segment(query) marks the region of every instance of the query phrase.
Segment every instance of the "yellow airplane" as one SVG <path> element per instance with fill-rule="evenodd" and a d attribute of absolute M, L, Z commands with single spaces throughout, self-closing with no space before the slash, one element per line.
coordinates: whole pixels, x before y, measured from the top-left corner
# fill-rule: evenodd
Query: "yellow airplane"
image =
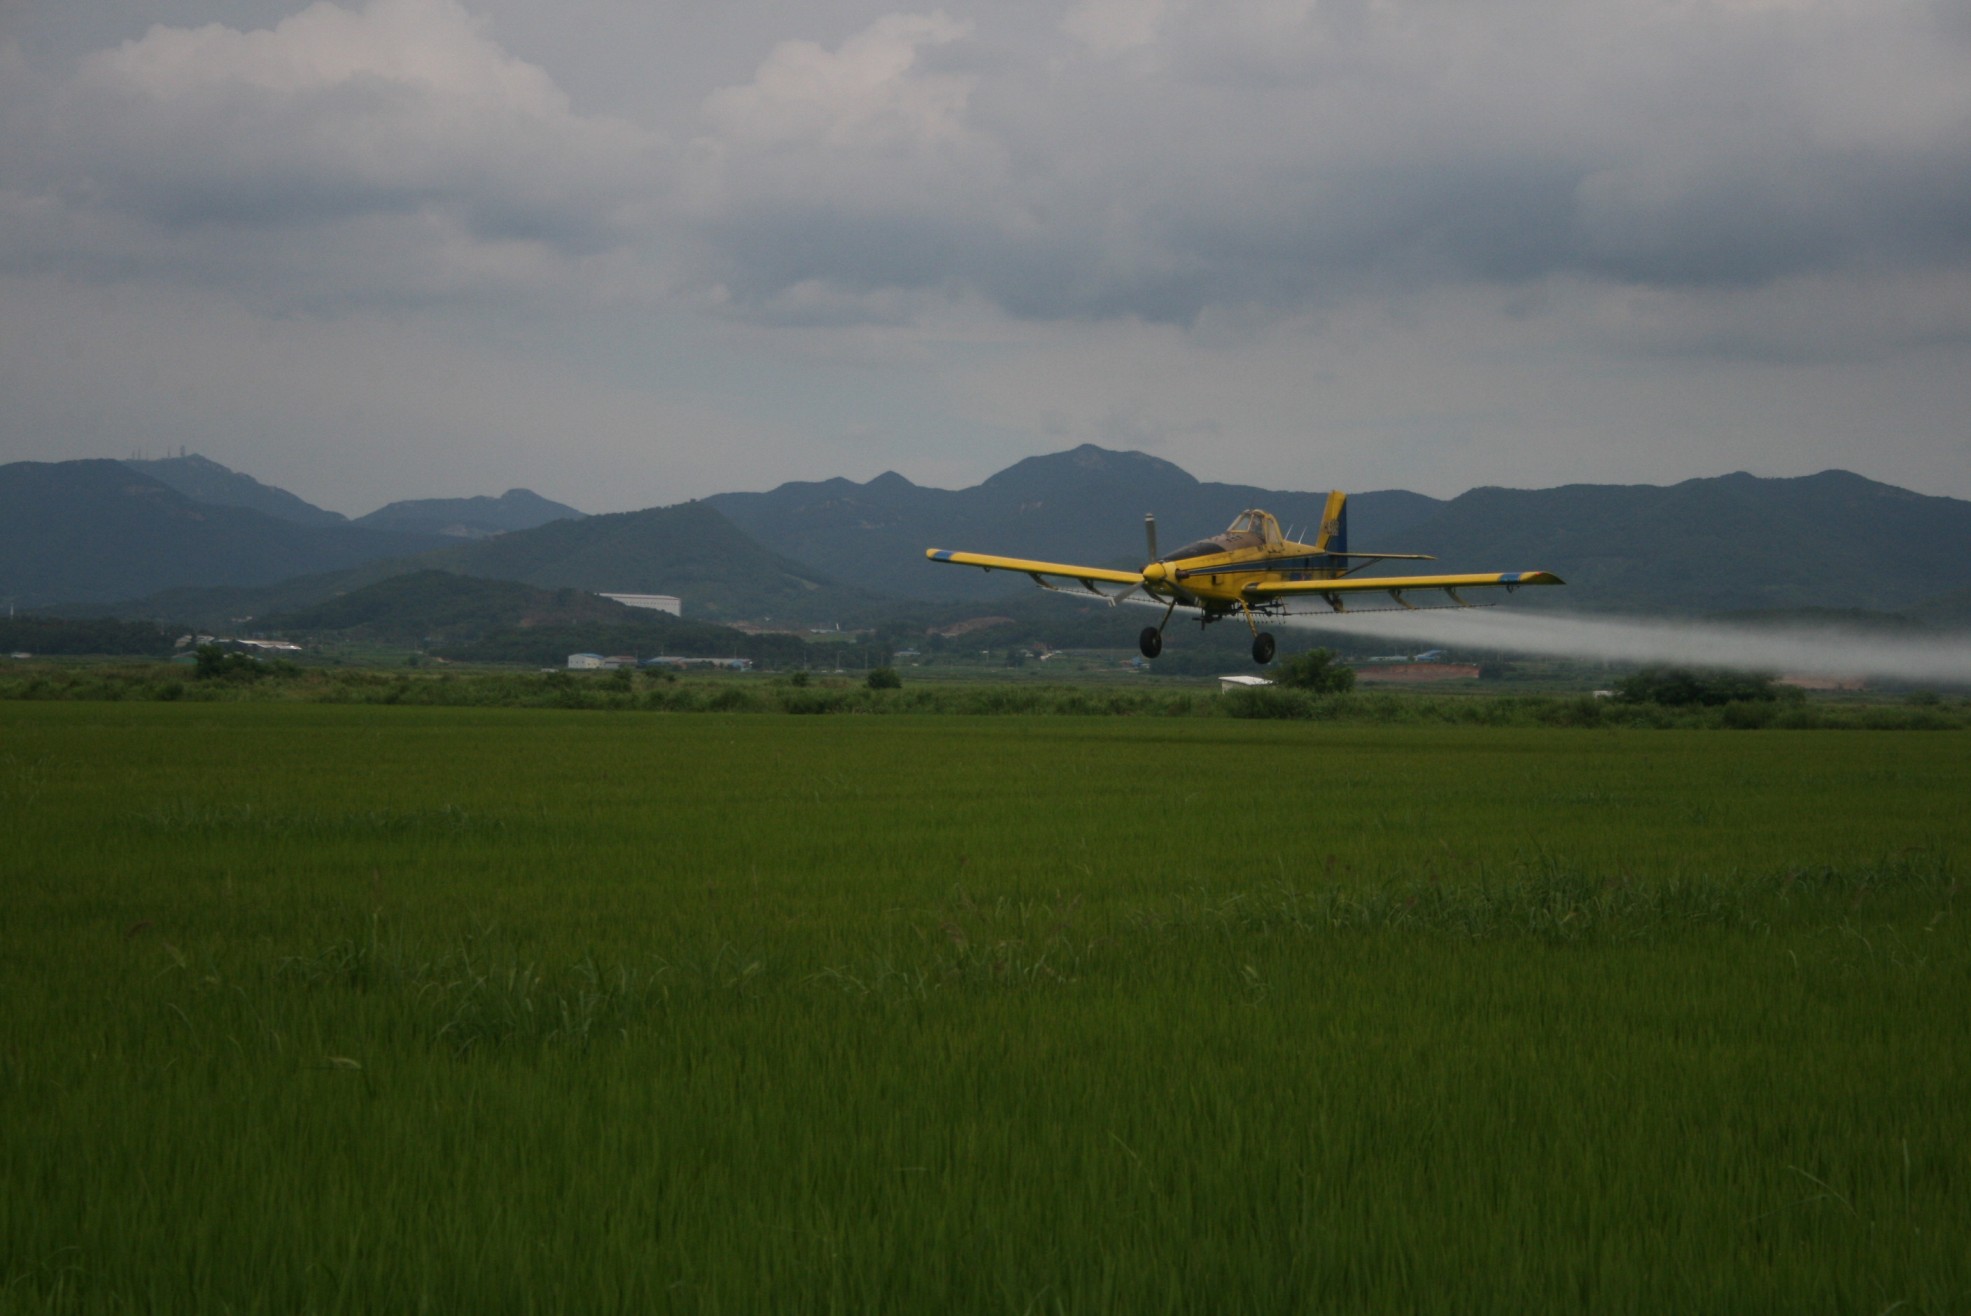
<path fill-rule="evenodd" d="M 930 561 L 1025 573 L 1045 590 L 1069 589 L 1053 580 L 1069 581 L 1113 604 L 1125 601 L 1163 605 L 1163 621 L 1140 632 L 1139 647 L 1147 659 L 1161 654 L 1163 630 L 1178 607 L 1197 612 L 1201 627 L 1234 614 L 1244 617 L 1254 636 L 1252 656 L 1259 665 L 1272 661 L 1276 640 L 1260 628 L 1256 618 L 1291 615 L 1300 600 L 1321 600 L 1329 613 L 1343 613 L 1347 596 L 1383 592 L 1400 608 L 1470 606 L 1458 592 L 1469 588 L 1564 584 L 1560 578 L 1545 571 L 1361 578 L 1354 573 L 1375 562 L 1391 560 L 1431 561 L 1430 555 L 1352 552 L 1347 547 L 1346 494 L 1335 490 L 1328 497 L 1319 534 L 1312 545 L 1287 539 L 1273 515 L 1257 508 L 1243 511 L 1223 533 L 1165 554 L 1157 553 L 1155 516 L 1145 517 L 1150 560 L 1139 572 L 1122 571 L 930 548 Z M 1442 590 L 1452 603 L 1419 605 L 1405 596 L 1423 590 Z M 1102 590 L 1101 585 L 1123 586 L 1117 591 Z"/>

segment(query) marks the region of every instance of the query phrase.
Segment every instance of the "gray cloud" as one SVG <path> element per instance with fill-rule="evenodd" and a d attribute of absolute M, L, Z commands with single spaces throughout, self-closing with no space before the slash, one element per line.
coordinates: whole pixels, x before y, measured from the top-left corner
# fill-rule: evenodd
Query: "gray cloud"
<path fill-rule="evenodd" d="M 263 29 L 152 27 L 144 36 L 85 54 L 65 77 L 33 76 L 10 95 L 9 118 L 26 127 L 5 150 L 0 203 L 25 222 L 4 254 L 16 267 L 63 268 L 91 277 L 162 276 L 245 287 L 266 304 L 417 300 L 539 283 L 542 263 L 579 261 L 644 236 L 637 216 L 652 187 L 654 136 L 625 122 L 577 114 L 546 72 L 504 53 L 455 0 L 374 0 L 360 11 L 321 3 Z"/>
<path fill-rule="evenodd" d="M 87 5 L 0 5 L 0 392 L 0 456 L 112 455 L 169 439 L 278 479 L 282 465 L 329 482 L 331 439 L 360 434 L 372 486 L 390 461 L 430 474 L 486 451 L 583 484 L 548 485 L 588 507 L 620 507 L 772 479 L 903 470 L 914 478 L 966 483 L 1042 446 L 1126 441 L 1227 480 L 1460 490 L 1468 484 L 1681 477 L 1739 468 L 1787 475 L 1839 464 L 1937 491 L 1971 491 L 1962 418 L 1971 404 L 1971 20 L 1959 0 L 1056 0 L 964 0 L 906 10 L 899 0 L 727 0 L 714 9 L 586 0 L 103 0 Z"/>
<path fill-rule="evenodd" d="M 1789 280 L 1966 268 L 1971 262 L 1971 46 L 1951 4 L 1872 6 L 1833 0 L 1583 6 L 1552 0 L 1446 3 L 1085 0 L 1037 23 L 1029 8 L 980 2 L 967 14 L 891 13 L 827 38 L 767 42 L 750 77 L 702 93 L 693 122 L 643 124 L 579 110 L 553 74 L 508 52 L 457 0 L 372 0 L 360 9 L 319 3 L 267 27 L 162 26 L 16 84 L 7 117 L 30 128 L 2 150 L 4 203 L 25 226 L 13 262 L 120 269 L 149 261 L 203 280 L 228 267 L 268 296 L 334 284 L 348 297 L 452 297 L 475 277 L 495 291 L 554 282 L 540 267 L 629 250 L 648 268 L 652 291 L 683 286 L 731 314 L 800 323 L 889 318 L 973 296 L 1026 320 L 1130 318 L 1189 326 L 1210 313 L 1289 313 L 1458 282 L 1532 286 L 1562 276 L 1655 290 L 1762 289 Z M 374 240 L 430 255 L 441 277 L 372 279 L 327 257 Z"/>
<path fill-rule="evenodd" d="M 1281 20 L 1281 5 L 1113 5 L 1124 40 L 1056 43 L 1011 57 L 992 24 L 891 19 L 837 45 L 775 50 L 753 82 L 714 94 L 698 144 L 706 208 L 698 218 L 717 274 L 752 309 L 770 314 L 776 293 L 821 282 L 846 293 L 967 286 L 1019 316 L 1191 322 L 1213 307 L 1301 308 L 1447 281 L 1522 283 L 1569 275 L 1660 289 L 1759 287 L 1809 274 L 1961 268 L 1971 255 L 1971 50 L 1928 9 L 1832 4 L 1673 6 L 1326 4 Z"/>

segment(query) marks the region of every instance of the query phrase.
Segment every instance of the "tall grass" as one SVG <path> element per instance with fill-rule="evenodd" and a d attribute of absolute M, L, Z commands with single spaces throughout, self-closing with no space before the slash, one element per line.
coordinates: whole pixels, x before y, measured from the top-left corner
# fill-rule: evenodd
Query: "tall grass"
<path fill-rule="evenodd" d="M 1670 707 L 1573 695 L 1466 694 L 1447 696 L 1425 692 L 1363 691 L 1329 696 L 1285 688 L 1242 689 L 1221 694 L 1210 684 L 1172 684 L 1148 679 L 1140 686 L 948 681 L 908 682 L 900 689 L 871 689 L 865 681 L 828 677 L 805 683 L 763 675 L 675 678 L 669 675 L 631 672 L 424 671 L 293 667 L 260 675 L 201 681 L 182 665 L 149 664 L 25 665 L 0 672 L 0 701 L 307 703 L 679 713 L 777 713 L 799 715 L 931 714 L 1189 717 L 1328 722 L 1370 726 L 1459 726 L 1765 730 L 1959 730 L 1971 728 L 1971 700 L 1921 696 L 1880 703 L 1740 702 L 1714 706 Z"/>
<path fill-rule="evenodd" d="M 0 704 L 0 989 L 0 1310 L 1503 1310 L 1961 1311 L 1970 1301 L 1966 1023 L 1971 958 L 1957 903 L 1971 767 L 1951 737 L 1407 728 L 1176 718 L 599 718 L 576 713 L 254 704 Z"/>

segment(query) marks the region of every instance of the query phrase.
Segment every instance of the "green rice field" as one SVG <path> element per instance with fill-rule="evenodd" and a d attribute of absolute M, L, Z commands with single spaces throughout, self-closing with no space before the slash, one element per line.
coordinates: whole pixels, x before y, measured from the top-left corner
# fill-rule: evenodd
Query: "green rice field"
<path fill-rule="evenodd" d="M 1971 1310 L 1971 941 L 1958 900 L 1971 829 L 1971 742 L 1960 732 L 1384 726 L 1220 718 L 705 714 L 275 703 L 8 702 L 0 720 L 0 1312 L 1960 1312 Z"/>

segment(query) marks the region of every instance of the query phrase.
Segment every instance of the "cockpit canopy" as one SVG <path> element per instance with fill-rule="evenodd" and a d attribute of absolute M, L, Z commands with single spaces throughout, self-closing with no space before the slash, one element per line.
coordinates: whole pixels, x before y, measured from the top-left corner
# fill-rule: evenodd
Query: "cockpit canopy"
<path fill-rule="evenodd" d="M 1165 555 L 1162 560 L 1176 561 L 1259 547 L 1276 550 L 1284 541 L 1276 518 L 1261 509 L 1247 509 L 1238 516 L 1223 534 L 1190 544 Z"/>
<path fill-rule="evenodd" d="M 1283 536 L 1276 518 L 1266 511 L 1259 509 L 1246 509 L 1233 521 L 1226 532 L 1228 536 L 1242 533 L 1256 535 L 1260 543 L 1270 549 L 1279 547 L 1283 541 Z"/>

